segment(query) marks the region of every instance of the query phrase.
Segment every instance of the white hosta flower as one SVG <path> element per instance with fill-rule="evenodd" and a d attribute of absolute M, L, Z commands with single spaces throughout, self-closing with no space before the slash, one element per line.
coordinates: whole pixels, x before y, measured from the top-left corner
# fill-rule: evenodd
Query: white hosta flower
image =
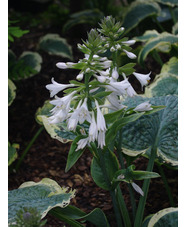
<path fill-rule="evenodd" d="M 101 111 L 98 103 L 96 99 L 95 102 L 97 110 L 97 126 L 99 131 L 105 131 L 106 129 L 106 125 L 104 117 Z"/>
<path fill-rule="evenodd" d="M 81 73 L 77 75 L 76 78 L 77 80 L 81 81 L 83 79 L 84 75 L 84 73 Z"/>
<path fill-rule="evenodd" d="M 77 63 L 68 62 L 66 63 L 63 62 L 59 62 L 55 65 L 59 68 L 62 69 L 73 68 L 71 67 Z"/>
<path fill-rule="evenodd" d="M 81 149 L 85 148 L 85 147 L 87 144 L 89 140 L 88 136 L 87 138 L 80 139 L 77 143 L 78 146 L 77 147 L 75 151 L 81 150 Z"/>
<path fill-rule="evenodd" d="M 81 102 L 79 102 L 77 107 L 71 115 L 67 122 L 67 127 L 69 131 L 75 131 L 79 118 L 79 114 L 80 106 L 82 102 L 82 100 L 79 101 Z"/>
<path fill-rule="evenodd" d="M 64 84 L 56 83 L 58 82 L 54 81 L 54 78 L 51 79 L 52 84 L 50 84 L 46 85 L 46 87 L 50 92 L 50 97 L 52 97 L 58 93 L 59 92 L 69 87 L 73 87 L 76 85 L 72 84 Z"/>
<path fill-rule="evenodd" d="M 135 191 L 136 191 L 142 196 L 144 196 L 144 192 L 142 190 L 138 185 L 133 182 L 131 184 Z"/>
<path fill-rule="evenodd" d="M 153 109 L 154 108 L 152 108 L 150 103 L 148 102 L 150 101 L 146 101 L 146 102 L 139 104 L 135 109 L 134 107 L 134 111 L 140 111 L 138 112 L 149 111 Z"/>
<path fill-rule="evenodd" d="M 56 113 L 48 118 L 50 124 L 55 124 L 63 122 L 65 120 L 66 120 L 68 112 L 64 111 L 61 109 L 61 110 L 54 112 Z"/>
<path fill-rule="evenodd" d="M 127 95 L 130 97 L 132 97 L 136 95 L 137 94 L 134 89 L 126 77 L 125 81 L 130 85 L 126 88 Z"/>
<path fill-rule="evenodd" d="M 107 96 L 107 98 L 111 105 L 109 108 L 111 108 L 115 110 L 118 110 L 124 108 L 125 107 L 127 107 L 121 104 L 119 99 L 117 95 L 113 92 L 113 93 Z"/>
<path fill-rule="evenodd" d="M 113 77 L 116 81 L 118 79 L 119 75 L 117 69 L 117 67 L 115 67 L 112 72 L 112 79 Z"/>
<path fill-rule="evenodd" d="M 98 138 L 98 148 L 99 146 L 102 150 L 105 145 L 105 131 L 99 131 Z"/>
<path fill-rule="evenodd" d="M 78 119 L 79 123 L 81 124 L 86 120 L 89 122 L 91 122 L 91 118 L 87 105 L 87 98 L 85 98 L 83 103 L 81 107 L 79 108 Z"/>
<path fill-rule="evenodd" d="M 98 130 L 97 125 L 95 119 L 94 112 L 92 112 L 92 118 L 91 123 L 89 129 L 89 142 L 95 142 L 93 141 L 97 140 L 98 134 Z"/>
<path fill-rule="evenodd" d="M 99 70 L 98 69 L 98 73 L 102 76 L 108 77 L 110 75 L 109 70 L 110 72 L 110 68 L 105 71 Z"/>
<path fill-rule="evenodd" d="M 135 59 L 137 56 L 131 52 L 124 50 L 124 51 L 130 59 Z"/>
<path fill-rule="evenodd" d="M 123 81 L 117 82 L 110 82 L 110 85 L 106 85 L 106 88 L 111 91 L 113 91 L 118 95 L 124 95 L 126 94 L 126 90 L 129 86 L 129 82 L 128 84 L 124 79 Z"/>
<path fill-rule="evenodd" d="M 104 76 L 100 76 L 94 75 L 96 78 L 100 83 L 104 83 L 105 82 L 107 78 Z"/>
<path fill-rule="evenodd" d="M 55 107 L 50 111 L 54 114 L 60 110 L 63 110 L 68 113 L 70 107 L 70 103 L 73 97 L 77 92 L 78 91 L 75 91 L 71 93 L 61 98 L 60 98 L 56 96 L 55 95 L 55 99 L 49 102 L 53 105 L 55 105 Z"/>
<path fill-rule="evenodd" d="M 135 44 L 136 40 L 130 40 L 126 41 L 123 41 L 122 44 L 123 44 L 126 45 L 124 44 L 131 45 Z"/>
<path fill-rule="evenodd" d="M 102 65 L 105 69 L 110 67 L 112 62 L 113 61 L 108 60 L 106 61 L 104 61 L 101 63 Z"/>
<path fill-rule="evenodd" d="M 143 86 L 145 86 L 149 83 L 150 79 L 151 79 L 149 75 L 152 73 L 150 72 L 149 74 L 145 74 L 135 73 L 134 71 L 133 75 L 137 78 L 140 83 L 142 87 L 143 90 Z"/>

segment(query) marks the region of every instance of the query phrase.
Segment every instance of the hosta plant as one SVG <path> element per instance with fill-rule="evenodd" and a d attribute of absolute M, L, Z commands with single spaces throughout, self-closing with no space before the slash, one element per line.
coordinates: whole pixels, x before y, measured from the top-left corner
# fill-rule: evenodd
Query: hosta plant
<path fill-rule="evenodd" d="M 129 78 L 132 73 L 139 81 L 142 89 L 149 83 L 151 73 L 143 74 L 134 70 L 134 63 L 130 63 L 120 66 L 117 60 L 120 53 L 124 52 L 129 59 L 135 59 L 136 55 L 132 51 L 131 45 L 136 42 L 123 36 L 125 29 L 112 16 L 107 16 L 101 21 L 99 29 L 92 29 L 88 35 L 88 39 L 78 46 L 79 50 L 84 53 L 84 58 L 75 63 L 71 62 L 59 62 L 55 65 L 62 70 L 77 69 L 76 80 L 69 81 L 69 84 L 64 84 L 58 83 L 56 78 L 52 78 L 51 83 L 45 86 L 50 92 L 51 100 L 38 110 L 37 115 L 37 119 L 39 123 L 44 125 L 49 134 L 63 143 L 72 141 L 67 160 L 65 172 L 69 171 L 76 163 L 86 149 L 88 149 L 92 155 L 91 170 L 91 174 L 94 181 L 99 187 L 110 192 L 111 197 L 115 214 L 115 226 L 121 227 L 123 226 L 128 227 L 133 226 L 138 227 L 142 226 L 143 216 L 150 180 L 150 179 L 161 176 L 157 173 L 153 172 L 153 166 L 158 154 L 160 135 L 160 131 L 167 133 L 160 122 L 160 129 L 157 128 L 149 143 L 145 143 L 150 150 L 147 154 L 149 158 L 149 163 L 146 171 L 139 170 L 135 170 L 135 165 L 131 162 L 125 162 L 126 155 L 123 151 L 125 139 L 124 133 L 129 124 L 134 124 L 141 119 L 147 119 L 147 121 L 166 108 L 166 103 L 161 100 L 156 102 L 150 99 L 134 101 L 137 94 L 130 83 Z M 68 206 L 63 209 L 54 208 L 50 212 L 54 215 L 72 226 L 82 226 L 76 219 L 82 219 L 91 222 L 96 226 L 110 226 L 109 222 L 103 212 L 95 209 L 89 215 L 74 207 Z M 126 184 L 129 190 L 132 207 L 132 218 L 128 211 L 121 188 L 121 184 Z M 136 210 L 135 194 L 139 192 L 140 198 L 139 205 Z M 139 187 L 138 181 L 144 180 L 143 188 Z M 129 131 L 129 139 L 135 136 Z M 136 146 L 142 143 L 134 140 Z M 110 52 L 110 58 L 106 57 L 108 52 Z M 63 96 L 58 95 L 62 90 Z M 132 145 L 129 140 L 129 145 Z"/>

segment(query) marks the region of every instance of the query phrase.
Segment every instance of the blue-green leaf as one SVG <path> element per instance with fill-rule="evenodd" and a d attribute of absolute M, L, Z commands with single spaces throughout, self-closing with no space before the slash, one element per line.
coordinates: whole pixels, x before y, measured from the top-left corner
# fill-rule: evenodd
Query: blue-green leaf
<path fill-rule="evenodd" d="M 170 207 L 171 208 L 166 208 L 157 212 L 157 213 L 152 216 L 149 222 L 147 227 L 156 227 L 154 226 L 163 227 L 177 227 L 178 225 L 178 208 Z"/>
<path fill-rule="evenodd" d="M 173 166 L 177 166 L 178 160 L 178 143 L 177 138 L 178 134 L 177 130 L 178 110 L 178 100 L 177 96 L 165 96 L 149 98 L 144 98 L 137 96 L 139 97 L 129 98 L 123 103 L 129 107 L 134 107 L 146 101 L 150 101 L 151 104 L 155 106 L 162 105 L 166 107 L 158 112 L 153 114 L 143 116 L 136 121 L 130 123 L 125 126 L 122 131 L 123 138 L 122 143 L 123 152 L 130 156 L 138 155 L 138 153 L 146 152 L 146 155 L 149 156 L 151 148 L 156 142 L 157 146 L 157 152 L 158 160 L 163 163 L 171 164 Z"/>
<path fill-rule="evenodd" d="M 74 196 L 75 190 L 71 190 L 67 193 L 68 188 L 62 188 L 54 181 L 48 178 L 43 178 L 40 182 L 36 183 L 32 181 L 26 182 L 22 184 L 19 188 L 11 191 L 9 191 L 8 196 L 9 201 L 8 202 L 9 208 L 9 212 L 8 216 L 9 220 L 9 224 L 13 223 L 15 220 L 16 214 L 20 209 L 33 207 L 31 208 L 36 208 L 39 213 L 41 216 L 41 218 L 44 218 L 51 209 L 55 207 L 60 207 L 62 208 L 67 206 L 70 202 L 71 198 L 75 197 Z"/>

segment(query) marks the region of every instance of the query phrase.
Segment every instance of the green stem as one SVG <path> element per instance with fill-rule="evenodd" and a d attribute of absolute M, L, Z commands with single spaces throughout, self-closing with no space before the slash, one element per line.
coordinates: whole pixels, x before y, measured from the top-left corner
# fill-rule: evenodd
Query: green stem
<path fill-rule="evenodd" d="M 168 6 L 170 7 L 168 7 L 173 21 L 175 25 L 177 22 L 173 9 L 171 8 L 173 7 Z"/>
<path fill-rule="evenodd" d="M 159 52 L 158 54 L 157 50 L 154 49 L 153 52 L 153 56 L 154 58 L 161 66 L 162 67 L 164 63 L 163 62 L 159 55 Z"/>
<path fill-rule="evenodd" d="M 156 17 L 155 15 L 154 19 L 156 23 L 162 32 L 165 32 L 165 30 L 161 24 L 159 22 Z"/>
<path fill-rule="evenodd" d="M 120 188 L 119 185 L 116 190 L 117 194 L 117 196 L 116 194 L 119 206 L 123 220 L 123 221 L 125 225 L 125 227 L 130 227 L 132 226 L 131 223 L 127 208 Z"/>
<path fill-rule="evenodd" d="M 126 169 L 125 168 L 122 152 L 121 150 L 122 136 L 122 130 L 120 130 L 119 133 L 119 139 L 117 148 L 117 152 L 120 164 L 122 169 Z M 134 193 L 133 189 L 130 184 L 127 184 L 129 191 L 130 197 L 132 208 L 133 219 L 135 218 L 136 210 L 136 203 L 134 195 Z"/>
<path fill-rule="evenodd" d="M 122 226 L 122 221 L 119 209 L 117 208 L 119 207 L 117 201 L 115 193 L 113 190 L 111 190 L 109 191 L 112 199 L 114 211 L 115 213 L 117 224 L 118 227 L 122 227 L 123 225 Z M 102 170 L 105 180 L 109 188 L 111 188 L 111 183 L 109 178 L 107 172 L 106 168 L 105 163 L 104 157 L 101 149 L 100 148 L 98 152 L 99 154 L 100 166 Z"/>
<path fill-rule="evenodd" d="M 40 128 L 39 129 L 33 137 L 26 148 L 23 152 L 20 158 L 19 159 L 17 164 L 15 168 L 17 172 L 24 158 L 35 141 L 40 134 L 44 128 L 44 126 L 43 126 Z"/>
<path fill-rule="evenodd" d="M 159 171 L 165 186 L 167 194 L 169 198 L 170 204 L 173 208 L 174 207 L 177 205 L 175 205 L 171 191 L 167 181 L 167 179 L 164 172 L 163 167 L 162 169 L 161 165 L 158 164 Z"/>
<path fill-rule="evenodd" d="M 144 210 L 146 202 L 148 192 L 150 183 L 150 179 L 145 179 L 143 185 L 142 189 L 144 193 L 144 196 L 141 196 L 139 202 L 137 211 L 136 216 L 134 223 L 134 227 L 141 227 L 142 222 L 144 213 Z M 151 171 L 150 172 L 153 170 L 154 163 L 156 156 L 157 151 L 157 147 L 158 146 L 154 145 L 151 150 L 151 154 L 147 168 L 146 172 L 147 171 Z"/>

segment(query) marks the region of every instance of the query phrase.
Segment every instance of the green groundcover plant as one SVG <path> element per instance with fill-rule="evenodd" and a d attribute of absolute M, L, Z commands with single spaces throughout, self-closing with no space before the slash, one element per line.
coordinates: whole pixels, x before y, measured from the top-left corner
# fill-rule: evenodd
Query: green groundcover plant
<path fill-rule="evenodd" d="M 176 145 L 169 155 L 167 150 L 172 135 L 176 141 L 176 112 L 177 96 L 167 96 L 151 98 L 146 98 L 138 97 L 135 91 L 129 81 L 129 76 L 132 74 L 138 79 L 141 85 L 141 89 L 149 83 L 151 73 L 145 74 L 137 73 L 134 69 L 135 63 L 130 63 L 123 65 L 119 65 L 117 60 L 121 52 L 124 52 L 129 59 L 135 59 L 136 55 L 130 51 L 133 49 L 129 46 L 134 45 L 135 41 L 122 36 L 126 30 L 111 16 L 107 16 L 101 21 L 99 29 L 92 29 L 88 35 L 88 39 L 78 46 L 79 50 L 84 53 L 84 58 L 75 63 L 71 62 L 59 62 L 55 65 L 61 69 L 65 70 L 70 69 L 75 69 L 79 70 L 75 80 L 70 81 L 68 85 L 59 83 L 52 77 L 51 84 L 46 85 L 52 99 L 43 106 L 37 113 L 37 119 L 39 123 L 43 124 L 50 135 L 64 143 L 72 140 L 71 148 L 68 155 L 65 172 L 69 171 L 76 163 L 86 149 L 90 151 L 93 157 L 91 165 L 91 174 L 93 179 L 98 186 L 110 192 L 115 213 L 115 226 L 121 227 L 123 226 L 127 227 L 154 226 L 154 222 L 158 222 L 159 226 L 165 226 L 161 223 L 165 223 L 172 224 L 167 226 L 176 226 L 177 220 L 177 208 L 172 208 L 161 213 L 160 223 L 155 217 L 152 221 L 153 215 L 144 220 L 143 215 L 151 177 L 152 178 L 161 177 L 158 173 L 152 172 L 155 160 L 160 164 L 165 163 L 173 166 L 177 166 L 176 157 Z M 32 207 L 33 203 L 32 198 L 39 202 L 33 206 L 38 206 L 38 211 L 42 219 L 49 212 L 71 226 L 82 226 L 84 221 L 90 222 L 96 226 L 110 226 L 109 222 L 101 209 L 97 208 L 88 214 L 69 204 L 71 198 L 75 196 L 73 191 L 65 192 L 55 183 L 45 179 L 45 180 L 36 186 L 32 181 L 16 190 L 10 191 L 10 202 L 12 210 L 16 205 L 15 201 L 20 204 L 19 208 L 27 207 Z M 148 167 L 146 171 L 136 170 L 132 162 L 137 157 L 144 153 L 149 159 Z M 129 189 L 132 207 L 132 215 L 128 212 L 120 186 L 121 183 L 126 183 Z M 136 208 L 135 197 L 135 193 L 140 193 L 140 198 L 138 206 Z M 10 222 L 16 223 L 16 211 L 14 215 L 10 214 L 11 218 Z M 27 192 L 35 190 L 30 199 L 26 198 Z M 143 187 L 139 187 L 137 181 L 144 180 Z M 166 132 L 167 125 L 171 125 L 168 137 Z M 11 202 L 11 197 L 16 198 L 16 192 L 20 198 Z M 37 190 L 33 187 L 38 187 L 39 195 L 37 200 Z M 64 204 L 64 196 L 66 196 L 68 202 Z M 63 91 L 63 95 L 61 98 L 58 93 Z M 168 117 L 173 112 L 171 119 Z M 21 194 L 26 197 L 21 198 Z"/>

